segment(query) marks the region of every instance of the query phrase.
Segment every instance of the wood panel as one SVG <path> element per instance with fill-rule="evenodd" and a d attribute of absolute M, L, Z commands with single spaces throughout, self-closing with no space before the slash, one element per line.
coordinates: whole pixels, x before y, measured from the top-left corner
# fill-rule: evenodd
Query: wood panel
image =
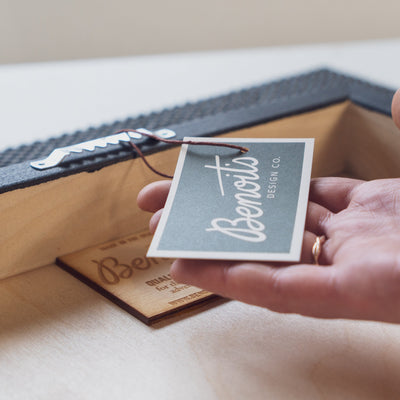
<path fill-rule="evenodd" d="M 0 198 L 0 249 L 0 279 L 51 263 L 58 256 L 134 233 L 146 228 L 149 215 L 140 211 L 136 205 L 136 195 L 143 186 L 160 178 L 144 166 L 142 160 L 138 159 L 112 165 L 91 173 L 85 172 L 35 186 L 2 194 Z M 348 104 L 344 103 L 329 108 L 284 119 L 231 133 L 225 136 L 243 137 L 317 137 L 316 155 L 334 131 L 336 126 Z M 173 174 L 179 150 L 175 148 L 148 156 L 148 161 L 158 169 Z M 338 157 L 333 160 L 332 168 L 334 173 L 343 167 L 343 157 Z"/>
<path fill-rule="evenodd" d="M 147 258 L 146 254 L 153 235 L 147 230 L 140 233 L 94 246 L 74 253 L 58 257 L 55 263 L 62 268 L 146 324 L 151 324 L 160 319 L 206 301 L 210 301 L 216 296 L 204 290 L 189 285 L 176 283 L 168 273 L 173 260 L 166 258 Z"/>
<path fill-rule="evenodd" d="M 143 186 L 160 178 L 144 166 L 142 160 L 137 159 L 112 165 L 91 173 L 85 172 L 35 186 L 2 194 L 0 198 L 0 264 L 0 279 L 51 263 L 58 256 L 134 233 L 145 229 L 150 216 L 136 208 L 136 195 Z M 347 102 L 333 106 L 232 132 L 221 136 L 226 137 L 310 137 L 316 138 L 313 168 L 313 176 L 340 175 L 360 177 L 367 179 L 400 176 L 400 146 L 399 133 L 390 118 L 374 112 L 366 110 Z M 158 170 L 173 173 L 179 150 L 175 148 L 151 155 L 147 158 Z"/>

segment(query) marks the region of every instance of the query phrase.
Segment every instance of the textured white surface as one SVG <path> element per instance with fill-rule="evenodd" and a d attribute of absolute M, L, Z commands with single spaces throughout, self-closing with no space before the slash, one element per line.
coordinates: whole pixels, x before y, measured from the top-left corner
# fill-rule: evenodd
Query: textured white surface
<path fill-rule="evenodd" d="M 321 67 L 329 67 L 391 87 L 400 87 L 400 39 L 335 44 L 265 48 L 218 52 L 210 52 L 66 62 L 0 66 L 0 119 L 2 124 L 0 150 L 89 127 L 172 106 L 209 97 Z"/>
<path fill-rule="evenodd" d="M 161 323 L 152 328 L 146 326 L 74 278 L 53 265 L 0 281 L 0 400 L 35 399 L 154 399 L 171 400 L 192 399 L 197 400 L 238 399 L 306 399 L 358 399 L 362 400 L 397 399 L 400 392 L 400 326 L 366 322 L 318 320 L 294 315 L 281 315 L 259 308 L 232 301 L 169 323 Z"/>

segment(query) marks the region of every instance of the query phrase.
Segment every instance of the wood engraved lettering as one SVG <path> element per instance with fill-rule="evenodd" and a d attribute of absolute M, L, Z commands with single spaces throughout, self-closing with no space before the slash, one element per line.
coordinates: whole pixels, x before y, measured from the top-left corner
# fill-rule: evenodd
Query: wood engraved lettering
<path fill-rule="evenodd" d="M 124 264 L 119 262 L 117 258 L 113 257 L 105 257 L 99 261 L 95 260 L 90 260 L 97 265 L 97 268 L 99 277 L 103 283 L 108 284 L 114 285 L 119 283 L 121 278 L 123 279 L 127 279 L 131 278 L 133 273 L 133 269 L 140 270 L 145 270 L 150 268 L 152 264 L 154 265 L 158 265 L 160 261 L 156 258 L 138 257 L 133 258 L 130 263 L 131 265 Z M 125 244 L 128 242 L 121 243 L 120 240 L 119 244 Z M 167 260 L 169 259 L 163 258 L 162 260 Z"/>
<path fill-rule="evenodd" d="M 169 271 L 172 260 L 165 258 L 145 258 L 146 251 L 152 236 L 147 230 L 141 233 L 98 245 L 57 259 L 57 264 L 80 279 L 125 310 L 147 324 L 179 310 L 215 297 L 213 294 L 191 286 L 180 284 L 172 280 Z"/>
<path fill-rule="evenodd" d="M 91 261 L 98 265 L 97 269 L 99 276 L 102 282 L 106 284 L 118 284 L 121 278 L 126 279 L 132 277 L 132 271 L 131 267 L 125 264 L 120 264 L 116 258 L 112 257 L 107 257 L 99 261 L 93 260 Z"/>
<path fill-rule="evenodd" d="M 157 259 L 151 259 L 144 257 L 135 257 L 131 262 L 132 267 L 136 269 L 143 270 L 150 268 L 152 262 L 156 264 L 158 264 L 159 263 L 155 260 Z"/>

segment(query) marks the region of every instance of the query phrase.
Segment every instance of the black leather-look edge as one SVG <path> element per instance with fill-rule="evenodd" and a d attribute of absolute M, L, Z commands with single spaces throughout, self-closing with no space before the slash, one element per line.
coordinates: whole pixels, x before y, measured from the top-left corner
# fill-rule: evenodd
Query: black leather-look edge
<path fill-rule="evenodd" d="M 163 120 L 175 123 L 163 126 L 174 130 L 179 138 L 186 136 L 213 136 L 226 132 L 252 126 L 276 119 L 325 107 L 348 99 L 364 107 L 390 116 L 391 104 L 394 90 L 373 85 L 367 82 L 324 69 L 317 71 L 208 100 L 139 118 L 135 120 L 127 119 L 127 124 L 146 118 L 151 121 L 152 117 L 160 124 Z M 129 146 L 115 145 L 94 152 L 72 157 L 59 167 L 41 171 L 33 169 L 27 161 L 6 166 L 0 169 L 0 193 L 35 185 L 81 172 L 92 172 L 112 164 L 130 159 L 135 156 Z M 140 144 L 142 150 L 146 155 L 168 148 L 169 145 L 146 140 Z M 105 136 L 103 132 L 106 128 L 123 129 L 131 126 L 123 126 L 123 122 L 117 122 L 108 127 L 90 128 L 87 132 L 87 137 L 91 138 Z M 55 138 L 43 143 L 52 149 L 65 146 L 66 134 L 59 138 Z M 206 114 L 199 117 L 196 106 L 202 110 L 201 114 Z M 74 137 L 85 133 L 79 132 L 70 136 Z M 8 151 L 18 151 L 17 147 Z M 24 152 L 28 146 L 22 146 Z M 219 111 L 214 113 L 215 108 Z M 206 108 L 207 112 L 202 112 Z M 37 143 L 30 146 L 34 147 Z"/>

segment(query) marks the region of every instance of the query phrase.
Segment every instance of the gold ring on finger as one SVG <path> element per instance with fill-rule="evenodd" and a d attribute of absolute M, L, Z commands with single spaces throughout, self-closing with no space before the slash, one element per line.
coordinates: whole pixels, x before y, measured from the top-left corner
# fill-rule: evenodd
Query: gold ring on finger
<path fill-rule="evenodd" d="M 325 241 L 326 241 L 326 237 L 323 235 L 321 236 L 317 236 L 313 245 L 312 250 L 312 254 L 314 258 L 314 261 L 316 265 L 320 265 L 319 262 L 319 258 L 322 251 L 322 246 Z"/>

